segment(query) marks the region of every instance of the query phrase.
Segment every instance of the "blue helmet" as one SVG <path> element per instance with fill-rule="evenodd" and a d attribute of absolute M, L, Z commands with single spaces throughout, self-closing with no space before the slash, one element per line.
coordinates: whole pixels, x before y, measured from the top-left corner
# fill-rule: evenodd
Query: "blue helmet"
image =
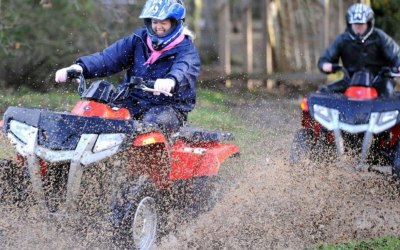
<path fill-rule="evenodd" d="M 161 50 L 177 38 L 181 33 L 183 29 L 183 23 L 185 18 L 186 10 L 182 0 L 148 0 L 145 5 L 139 17 L 139 18 L 143 19 L 147 29 L 147 32 L 152 42 L 153 48 L 156 50 Z M 151 19 L 161 20 L 170 19 L 172 25 L 169 31 L 165 35 L 161 37 L 156 34 L 153 30 L 151 26 Z"/>

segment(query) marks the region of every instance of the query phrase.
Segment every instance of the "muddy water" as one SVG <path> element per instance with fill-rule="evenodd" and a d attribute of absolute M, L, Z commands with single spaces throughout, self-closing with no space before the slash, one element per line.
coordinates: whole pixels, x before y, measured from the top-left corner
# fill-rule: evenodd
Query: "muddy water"
<path fill-rule="evenodd" d="M 287 160 L 294 131 L 299 127 L 297 101 L 268 96 L 249 99 L 237 100 L 232 104 L 232 114 L 240 116 L 247 124 L 246 129 L 249 134 L 258 131 L 257 140 L 242 138 L 238 142 L 242 149 L 242 155 L 239 161 L 230 162 L 236 168 L 224 172 L 225 177 L 230 181 L 223 197 L 213 210 L 195 219 L 175 225 L 175 229 L 158 241 L 155 249 L 304 249 L 320 242 L 343 242 L 353 239 L 364 239 L 385 235 L 396 235 L 400 230 L 400 201 L 399 192 L 385 176 L 377 173 L 356 171 L 350 161 L 334 164 L 308 162 L 294 167 L 289 165 Z M 31 208 L 25 212 L 2 206 L 0 210 L 0 240 L 4 249 L 32 249 L 36 248 L 51 249 L 104 249 L 112 247 L 108 244 L 109 231 L 105 225 L 68 225 L 47 220 L 37 216 L 38 212 L 36 208 Z"/>

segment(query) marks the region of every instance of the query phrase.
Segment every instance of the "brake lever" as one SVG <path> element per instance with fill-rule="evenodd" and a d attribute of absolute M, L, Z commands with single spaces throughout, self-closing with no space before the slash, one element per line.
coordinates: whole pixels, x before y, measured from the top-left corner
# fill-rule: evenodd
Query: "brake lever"
<path fill-rule="evenodd" d="M 155 90 L 154 88 L 150 88 L 144 85 L 145 84 L 141 84 L 134 87 L 137 88 L 147 92 L 158 92 L 170 97 L 173 96 L 170 92 L 168 92 L 160 90 Z"/>

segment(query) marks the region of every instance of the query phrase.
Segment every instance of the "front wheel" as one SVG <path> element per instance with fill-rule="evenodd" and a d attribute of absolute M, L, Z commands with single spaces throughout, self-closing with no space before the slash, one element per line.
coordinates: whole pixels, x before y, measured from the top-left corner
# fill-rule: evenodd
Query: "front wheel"
<path fill-rule="evenodd" d="M 130 228 L 129 228 L 131 235 L 134 244 L 137 249 L 149 249 L 156 239 L 158 219 L 156 207 L 156 202 L 154 198 L 150 196 L 144 196 L 139 202 L 135 210 L 134 215 L 131 222 Z"/>
<path fill-rule="evenodd" d="M 11 160 L 4 159 L 0 159 L 0 203 L 7 204 L 13 204 L 19 207 L 24 207 L 26 201 L 28 197 L 28 191 L 29 179 L 27 171 L 21 166 Z"/>
<path fill-rule="evenodd" d="M 294 165 L 302 161 L 302 160 L 310 158 L 310 156 L 312 148 L 312 132 L 311 130 L 302 128 L 296 132 L 292 143 L 289 161 L 290 159 L 290 164 Z"/>
<path fill-rule="evenodd" d="M 130 249 L 148 249 L 156 242 L 159 225 L 159 212 L 157 195 L 155 190 L 150 183 L 146 182 L 146 183 L 135 182 L 130 185 L 127 184 L 118 191 L 113 199 L 112 206 L 112 223 L 114 227 L 114 243 L 119 247 Z"/>

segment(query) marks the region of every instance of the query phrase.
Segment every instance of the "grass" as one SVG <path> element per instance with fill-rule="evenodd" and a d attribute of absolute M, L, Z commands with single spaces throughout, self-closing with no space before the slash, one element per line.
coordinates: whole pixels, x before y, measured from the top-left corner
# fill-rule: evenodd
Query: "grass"
<path fill-rule="evenodd" d="M 347 243 L 341 244 L 322 244 L 312 249 L 317 250 L 378 250 L 376 249 L 383 250 L 393 250 L 400 249 L 400 237 L 394 237 L 389 236 L 385 237 L 382 237 L 375 239 L 363 241 L 352 241 Z"/>
<path fill-rule="evenodd" d="M 21 89 L 20 91 L 0 90 L 0 114 L 2 115 L 8 106 L 21 106 L 30 107 L 45 108 L 57 110 L 70 110 L 74 104 L 79 98 L 78 94 L 73 91 L 55 91 L 46 93 L 29 91 L 28 89 Z"/>

